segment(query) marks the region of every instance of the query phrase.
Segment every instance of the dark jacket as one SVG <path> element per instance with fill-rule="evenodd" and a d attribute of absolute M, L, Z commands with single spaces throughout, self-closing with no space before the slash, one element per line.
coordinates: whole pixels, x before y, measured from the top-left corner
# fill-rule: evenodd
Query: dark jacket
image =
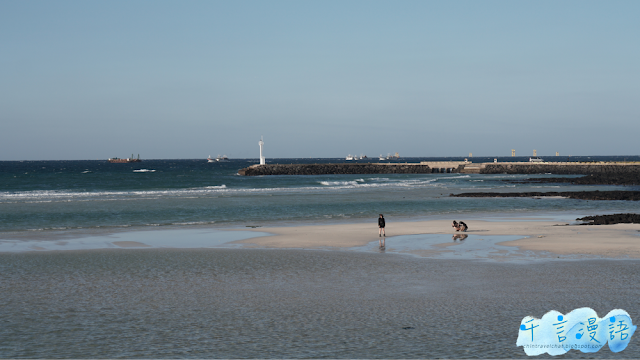
<path fill-rule="evenodd" d="M 385 225 L 385 219 L 383 218 L 378 218 L 378 223 L 379 227 L 383 227 L 384 229 Z"/>

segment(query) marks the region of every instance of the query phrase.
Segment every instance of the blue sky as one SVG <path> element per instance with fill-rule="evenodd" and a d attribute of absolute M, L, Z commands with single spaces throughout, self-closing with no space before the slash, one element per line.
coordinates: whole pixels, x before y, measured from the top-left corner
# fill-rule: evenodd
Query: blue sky
<path fill-rule="evenodd" d="M 398 152 L 404 156 L 486 156 L 530 155 L 534 148 L 542 155 L 640 155 L 637 137 L 640 129 L 640 1 L 121 1 L 4 1 L 0 2 L 0 160 L 73 159 L 102 159 L 134 153 L 148 159 L 195 158 L 225 154 L 233 158 L 257 157 L 259 136 L 264 135 L 266 157 L 341 157 L 351 153 L 373 156 Z"/>

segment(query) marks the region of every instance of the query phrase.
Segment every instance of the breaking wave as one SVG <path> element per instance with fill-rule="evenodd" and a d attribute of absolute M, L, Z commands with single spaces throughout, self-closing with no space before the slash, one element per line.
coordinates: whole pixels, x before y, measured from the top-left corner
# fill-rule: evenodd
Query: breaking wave
<path fill-rule="evenodd" d="M 10 203 L 14 202 L 27 203 L 35 203 L 81 201 L 105 201 L 161 198 L 166 197 L 190 197 L 194 198 L 203 197 L 219 194 L 224 195 L 238 195 L 252 193 L 291 193 L 315 191 L 332 191 L 336 190 L 362 188 L 360 189 L 422 187 L 436 187 L 437 178 L 425 179 L 390 180 L 386 178 L 375 178 L 373 179 L 358 179 L 350 181 L 319 181 L 317 186 L 293 186 L 273 187 L 229 188 L 224 184 L 207 186 L 199 188 L 119 191 L 115 190 L 95 191 L 51 190 L 42 190 L 15 192 L 0 192 L 0 203 Z"/>

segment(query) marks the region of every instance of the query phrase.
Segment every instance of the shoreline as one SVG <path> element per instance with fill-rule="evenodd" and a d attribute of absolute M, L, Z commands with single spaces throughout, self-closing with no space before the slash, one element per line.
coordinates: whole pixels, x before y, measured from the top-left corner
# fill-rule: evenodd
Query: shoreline
<path fill-rule="evenodd" d="M 307 220 L 278 220 L 275 226 L 268 226 L 261 222 L 246 221 L 240 222 L 224 223 L 206 222 L 208 223 L 172 224 L 121 225 L 107 226 L 62 228 L 27 229 L 4 231 L 0 232 L 0 240 L 63 240 L 94 236 L 105 236 L 136 232 L 150 232 L 164 230 L 188 230 L 195 229 L 210 230 L 233 231 L 251 230 L 258 231 L 265 228 L 283 228 L 313 226 L 326 226 L 364 224 L 373 224 L 370 217 L 338 217 L 334 218 Z M 578 217 L 592 216 L 591 212 L 558 211 L 560 212 L 524 212 L 515 214 L 507 212 L 487 212 L 428 215 L 406 216 L 394 216 L 392 222 L 397 223 L 408 223 L 438 220 L 450 221 L 450 217 L 472 220 L 482 220 L 491 222 L 498 221 L 512 222 L 517 221 L 555 221 L 569 223 L 574 223 Z M 617 211 L 611 211 L 612 215 Z M 373 222 L 374 226 L 377 219 Z"/>
<path fill-rule="evenodd" d="M 545 252 L 561 255 L 574 255 L 597 256 L 608 258 L 640 258 L 640 224 L 622 224 L 590 226 L 570 225 L 565 222 L 557 221 L 501 221 L 471 220 L 466 222 L 469 226 L 469 230 L 463 234 L 488 236 L 521 236 L 521 239 L 497 243 L 501 245 L 514 246 L 526 251 Z M 252 244 L 265 248 L 300 248 L 307 249 L 331 247 L 344 248 L 363 246 L 373 241 L 379 240 L 375 224 L 365 224 L 323 225 L 291 227 L 265 227 L 258 230 L 273 234 L 273 236 L 254 238 L 250 240 L 240 240 L 239 243 Z M 427 221 L 387 223 L 387 246 L 392 243 L 395 236 L 444 234 L 449 235 L 462 234 L 451 230 L 451 222 L 447 220 L 429 220 Z"/>
<path fill-rule="evenodd" d="M 387 221 L 385 242 L 388 250 L 409 253 L 424 257 L 432 257 L 460 250 L 462 242 L 451 239 L 454 234 L 465 234 L 471 237 L 465 244 L 485 240 L 486 245 L 483 250 L 491 249 L 497 253 L 505 252 L 504 245 L 522 253 L 533 252 L 533 257 L 548 258 L 552 255 L 586 258 L 625 259 L 640 259 L 640 224 L 622 224 L 589 226 L 573 225 L 556 217 L 528 216 L 522 214 L 512 218 L 480 216 L 463 218 L 470 228 L 466 233 L 455 232 L 451 227 L 451 220 Z M 4 236 L 0 240 L 0 252 L 57 251 L 154 248 L 158 249 L 203 248 L 277 249 L 345 250 L 364 251 L 373 251 L 370 244 L 379 242 L 377 225 L 372 222 L 361 222 L 324 224 L 246 227 L 213 227 L 209 226 L 182 228 L 129 229 L 118 232 L 99 233 L 70 231 L 55 237 L 48 234 L 25 237 Z M 394 246 L 401 243 L 412 244 L 400 251 Z M 427 242 L 433 246 L 427 252 L 424 247 Z M 517 238 L 502 242 L 501 237 Z M 7 250 L 11 245 L 21 250 Z"/>

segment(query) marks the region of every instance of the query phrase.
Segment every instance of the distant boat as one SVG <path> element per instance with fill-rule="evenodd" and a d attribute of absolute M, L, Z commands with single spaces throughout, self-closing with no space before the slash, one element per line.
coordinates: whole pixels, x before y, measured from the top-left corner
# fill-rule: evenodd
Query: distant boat
<path fill-rule="evenodd" d="M 356 160 L 358 159 L 353 157 L 355 156 L 352 156 L 350 153 L 346 158 L 346 160 L 350 161 L 352 160 Z"/>
<path fill-rule="evenodd" d="M 132 158 L 119 159 L 121 158 L 110 158 L 107 160 L 111 163 L 128 163 L 141 162 L 141 160 L 139 155 L 139 153 L 137 158 L 133 158 L 133 153 L 131 157 Z"/>
<path fill-rule="evenodd" d="M 209 163 L 218 162 L 228 162 L 229 160 L 227 156 L 225 155 L 221 156 L 219 155 L 215 158 L 211 158 L 211 156 L 210 155 L 207 159 Z"/>
<path fill-rule="evenodd" d="M 384 161 L 388 159 L 386 158 L 381 155 L 380 154 L 379 159 L 380 161 Z"/>
<path fill-rule="evenodd" d="M 393 155 L 392 156 L 389 152 L 385 158 L 383 155 L 380 155 L 379 160 L 384 160 L 399 159 L 400 157 L 398 152 L 397 152 Z"/>
<path fill-rule="evenodd" d="M 545 161 L 541 158 L 537 157 L 531 157 L 529 160 L 529 162 L 543 162 Z"/>

